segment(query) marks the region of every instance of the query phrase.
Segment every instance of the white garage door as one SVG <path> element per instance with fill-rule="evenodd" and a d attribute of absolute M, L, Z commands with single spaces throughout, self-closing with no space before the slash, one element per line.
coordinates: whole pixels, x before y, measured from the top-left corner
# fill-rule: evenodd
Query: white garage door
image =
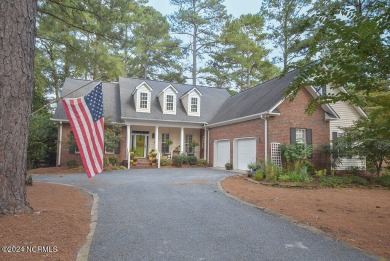
<path fill-rule="evenodd" d="M 250 138 L 246 139 L 238 139 L 236 143 L 236 151 L 235 153 L 237 161 L 237 166 L 233 168 L 236 168 L 234 169 L 247 170 L 248 168 L 248 164 L 256 161 L 256 139 L 254 138 Z"/>
<path fill-rule="evenodd" d="M 220 140 L 222 141 L 217 141 L 215 142 L 214 151 L 214 167 L 224 167 L 227 162 L 230 162 L 230 141 L 228 140 Z"/>

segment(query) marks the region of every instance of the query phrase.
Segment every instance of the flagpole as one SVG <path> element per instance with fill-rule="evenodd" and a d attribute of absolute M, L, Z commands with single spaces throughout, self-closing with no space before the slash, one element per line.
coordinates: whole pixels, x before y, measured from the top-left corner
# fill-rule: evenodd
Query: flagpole
<path fill-rule="evenodd" d="M 92 80 L 88 83 L 67 94 L 63 96 L 56 99 L 42 107 L 35 111 L 30 114 L 30 116 L 32 116 L 38 112 L 48 107 L 52 104 L 57 102 L 61 99 L 62 99 L 79 90 L 98 80 L 102 78 L 102 75 L 94 80 Z M 98 83 L 99 84 L 100 80 Z"/>

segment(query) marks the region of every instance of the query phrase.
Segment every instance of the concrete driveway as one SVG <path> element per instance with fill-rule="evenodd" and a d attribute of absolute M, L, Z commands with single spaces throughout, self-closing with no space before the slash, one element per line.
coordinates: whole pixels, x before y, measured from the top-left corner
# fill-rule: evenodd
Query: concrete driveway
<path fill-rule="evenodd" d="M 218 189 L 217 181 L 234 173 L 211 169 L 154 169 L 152 170 L 133 170 L 100 174 L 88 180 L 85 174 L 68 175 L 63 177 L 55 176 L 35 176 L 34 181 L 46 181 L 70 184 L 85 188 L 89 191 L 98 193 L 100 199 L 99 206 L 98 222 L 90 250 L 89 260 L 170 260 L 311 260 L 375 260 L 374 257 L 333 239 L 310 231 L 260 210 L 240 203 L 228 197 Z"/>

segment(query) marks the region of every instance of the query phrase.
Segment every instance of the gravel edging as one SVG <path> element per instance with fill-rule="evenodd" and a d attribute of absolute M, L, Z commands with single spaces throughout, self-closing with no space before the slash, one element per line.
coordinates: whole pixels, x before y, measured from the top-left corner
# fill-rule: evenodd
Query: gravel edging
<path fill-rule="evenodd" d="M 296 225 L 302 228 L 329 238 L 336 241 L 344 244 L 348 246 L 349 247 L 353 248 L 365 253 L 370 256 L 378 260 L 387 260 L 383 257 L 381 257 L 373 254 L 367 251 L 342 240 L 337 238 L 332 235 L 325 232 L 317 228 L 300 222 L 288 216 L 279 213 L 269 209 L 252 204 L 241 199 L 233 195 L 232 195 L 223 189 L 222 185 L 222 181 L 233 176 L 228 176 L 230 177 L 225 177 L 221 179 L 217 182 L 218 188 L 218 189 L 228 197 L 233 199 L 244 205 L 250 206 L 260 210 L 266 213 L 287 221 Z M 235 175 L 238 176 L 242 176 L 240 175 Z"/>
<path fill-rule="evenodd" d="M 77 254 L 76 261 L 87 261 L 88 259 L 90 249 L 93 237 L 96 227 L 97 223 L 98 211 L 98 207 L 99 197 L 97 193 L 91 193 L 87 191 L 93 198 L 93 204 L 91 210 L 91 216 L 90 231 L 86 238 L 86 240 L 84 244 L 80 249 Z"/>

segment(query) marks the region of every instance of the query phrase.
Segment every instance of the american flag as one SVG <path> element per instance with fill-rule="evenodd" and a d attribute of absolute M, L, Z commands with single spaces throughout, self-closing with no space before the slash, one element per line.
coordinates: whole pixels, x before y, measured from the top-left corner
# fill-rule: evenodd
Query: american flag
<path fill-rule="evenodd" d="M 91 178 L 103 170 L 104 131 L 103 99 L 102 87 L 102 83 L 100 83 L 94 87 L 92 91 L 82 97 L 76 98 L 65 98 L 61 100 L 73 131 L 78 148 L 82 159 L 83 165 L 89 178 Z"/>

